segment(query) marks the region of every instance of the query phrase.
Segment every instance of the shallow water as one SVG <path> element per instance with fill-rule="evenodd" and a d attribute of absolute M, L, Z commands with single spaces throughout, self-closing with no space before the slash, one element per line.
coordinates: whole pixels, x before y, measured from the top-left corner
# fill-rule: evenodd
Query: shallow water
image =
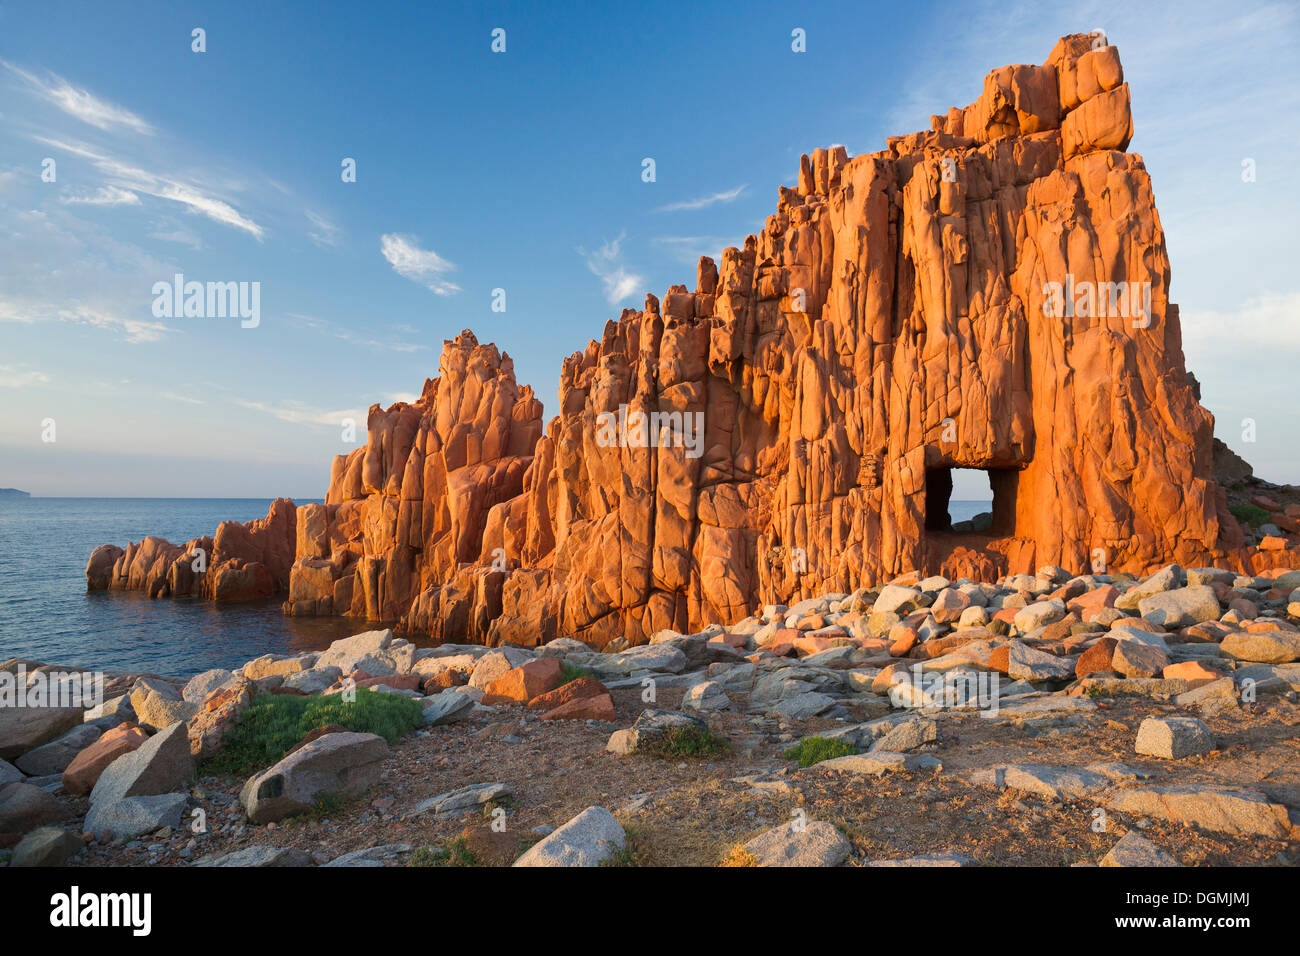
<path fill-rule="evenodd" d="M 207 601 L 151 599 L 137 592 L 86 592 L 84 568 L 93 547 L 110 543 L 123 547 L 152 533 L 177 543 L 214 532 L 221 520 L 247 521 L 265 516 L 271 499 L 131 499 L 31 498 L 0 500 L 0 659 L 18 656 L 55 664 L 101 669 L 128 669 L 185 677 L 215 667 L 234 667 L 265 653 L 315 649 L 365 628 L 355 620 L 286 618 L 280 611 L 281 598 L 251 604 L 217 605 Z"/>
<path fill-rule="evenodd" d="M 246 521 L 266 516 L 270 499 L 138 499 L 34 498 L 0 500 L 0 658 L 21 657 L 62 665 L 145 671 L 184 678 L 214 667 L 234 668 L 262 654 L 314 650 L 364 629 L 362 623 L 331 618 L 290 618 L 280 613 L 281 598 L 249 604 L 219 605 L 207 601 L 151 599 L 137 592 L 86 592 L 84 568 L 91 551 L 100 544 L 125 545 L 154 533 L 176 544 L 213 532 L 222 520 Z M 951 501 L 951 520 L 959 522 L 991 507 L 988 501 Z"/>

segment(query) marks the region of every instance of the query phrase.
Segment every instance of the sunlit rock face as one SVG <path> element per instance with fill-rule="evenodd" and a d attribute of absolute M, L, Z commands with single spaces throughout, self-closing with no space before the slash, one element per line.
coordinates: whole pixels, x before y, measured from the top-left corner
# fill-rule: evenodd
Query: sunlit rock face
<path fill-rule="evenodd" d="M 447 638 L 532 645 L 567 635 L 601 646 L 620 636 L 638 644 L 663 627 L 687 631 L 740 619 L 758 606 L 860 587 L 912 570 L 986 579 L 1052 564 L 1072 571 L 1149 571 L 1163 564 L 1249 566 L 1252 558 L 1212 476 L 1212 417 L 1197 401 L 1184 366 L 1177 306 L 1169 301 L 1170 260 L 1142 157 L 1125 152 L 1133 127 L 1118 51 L 1090 34 L 1061 38 L 1044 64 L 1001 67 L 989 74 L 975 103 L 931 118 L 932 129 L 888 140 L 887 149 L 850 158 L 841 146 L 804 155 L 797 189 L 784 188 L 761 234 L 700 263 L 693 292 L 682 284 L 624 314 L 562 365 L 558 415 L 547 422 L 530 388 L 517 386 L 510 357 L 466 332 L 444 345 L 438 378 L 427 381 L 418 402 L 370 408 L 367 445 L 334 460 L 326 504 L 297 507 L 278 500 L 264 522 L 222 526 L 215 537 L 178 548 L 154 538 L 127 550 L 100 548 L 87 566 L 89 584 L 226 599 L 288 591 L 287 614 L 357 616 Z M 953 467 L 987 470 L 994 500 L 991 516 L 971 530 L 947 517 Z M 208 570 L 191 572 L 190 550 L 207 544 Z"/>

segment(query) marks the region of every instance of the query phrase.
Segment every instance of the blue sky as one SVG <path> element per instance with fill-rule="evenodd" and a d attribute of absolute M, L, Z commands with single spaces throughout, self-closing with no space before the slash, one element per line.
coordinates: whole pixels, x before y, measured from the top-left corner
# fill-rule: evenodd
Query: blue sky
<path fill-rule="evenodd" d="M 553 415 L 560 364 L 622 310 L 676 282 L 693 283 L 695 258 L 743 241 L 775 207 L 777 185 L 794 183 L 800 152 L 840 142 L 853 154 L 882 149 L 885 137 L 927 127 L 929 115 L 976 99 L 986 72 L 1005 63 L 1043 62 L 1059 34 L 1102 28 L 1119 49 L 1133 93 L 1136 134 L 1130 149 L 1146 157 L 1173 261 L 1173 297 L 1182 307 L 1188 364 L 1201 380 L 1220 435 L 1272 480 L 1300 482 L 1294 370 L 1300 360 L 1300 283 L 1295 166 L 1300 130 L 1300 15 L 1292 4 L 1072 4 L 1067 15 L 1050 5 L 749 3 L 563 4 L 556 13 L 532 4 L 116 4 L 0 3 L 0 483 L 45 495 L 322 496 L 332 455 L 345 451 L 339 420 L 417 393 L 436 368 L 442 341 L 467 328 L 504 348 Z M 260 282 L 261 324 L 245 330 L 236 319 L 155 318 L 152 285 L 181 272 L 190 280 Z M 807 53 L 790 51 L 793 28 L 806 30 Z M 506 53 L 491 52 L 491 30 L 506 29 Z M 340 180 L 343 158 L 356 159 L 356 183 Z M 206 53 L 191 51 L 193 28 L 206 30 Z M 1256 420 L 1255 443 L 1242 442 L 1241 419 Z M 494 288 L 506 289 L 506 312 L 491 311 Z M 655 159 L 656 182 L 642 181 L 643 158 Z M 42 181 L 43 159 L 55 159 L 56 181 Z M 41 441 L 46 418 L 56 420 L 56 442 Z M 1245 158 L 1254 159 L 1255 182 L 1241 181 Z"/>

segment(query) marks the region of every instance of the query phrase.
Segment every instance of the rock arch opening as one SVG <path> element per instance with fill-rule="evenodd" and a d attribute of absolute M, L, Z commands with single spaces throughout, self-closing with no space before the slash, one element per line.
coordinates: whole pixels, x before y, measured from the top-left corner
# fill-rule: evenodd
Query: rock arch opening
<path fill-rule="evenodd" d="M 925 529 L 928 534 L 974 534 L 992 537 L 1006 537 L 1015 535 L 1016 500 L 1019 468 L 968 468 L 948 466 L 939 466 L 927 469 L 925 487 Z M 971 505 L 972 499 L 957 497 L 962 506 L 954 510 L 954 472 L 985 474 L 991 499 L 986 509 L 975 511 Z M 958 482 L 959 489 L 970 489 L 972 484 L 968 479 Z"/>

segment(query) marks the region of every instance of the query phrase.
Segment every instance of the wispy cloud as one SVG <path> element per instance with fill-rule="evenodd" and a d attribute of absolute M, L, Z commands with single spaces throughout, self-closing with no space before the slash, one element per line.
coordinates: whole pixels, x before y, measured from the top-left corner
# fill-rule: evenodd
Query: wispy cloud
<path fill-rule="evenodd" d="M 185 245 L 197 250 L 202 248 L 202 242 L 199 236 L 191 231 L 173 223 L 159 226 L 154 232 L 149 233 L 149 238 Z"/>
<path fill-rule="evenodd" d="M 621 244 L 626 235 L 621 234 L 617 239 L 607 242 L 594 252 L 588 253 L 580 248 L 577 252 L 585 258 L 588 269 L 600 279 L 605 291 L 607 301 L 613 306 L 644 288 L 644 277 L 629 270 L 622 261 Z"/>
<path fill-rule="evenodd" d="M 1246 345 L 1258 346 L 1275 355 L 1279 352 L 1290 352 L 1293 357 L 1300 357 L 1300 292 L 1268 293 L 1245 300 L 1237 308 L 1226 311 L 1190 309 L 1179 311 L 1183 334 L 1184 351 L 1207 364 L 1218 364 L 1224 348 L 1236 350 Z"/>
<path fill-rule="evenodd" d="M 245 231 L 261 241 L 266 233 L 263 227 L 243 214 L 227 201 L 211 194 L 202 185 L 165 174 L 156 173 L 117 159 L 84 143 L 71 142 L 35 135 L 35 140 L 56 149 L 63 150 L 88 160 L 105 175 L 110 186 L 175 202 L 218 223 Z"/>
<path fill-rule="evenodd" d="M 340 228 L 322 215 L 312 210 L 307 210 L 306 215 L 311 225 L 308 234 L 310 239 L 317 245 L 321 247 L 334 247 L 338 245 L 341 232 Z"/>
<path fill-rule="evenodd" d="M 655 237 L 652 242 L 665 248 L 676 261 L 688 264 L 696 263 L 701 256 L 708 256 L 716 261 L 720 261 L 721 251 L 728 246 L 737 244 L 734 238 L 728 238 L 709 236 L 666 236 L 664 237 Z"/>
<path fill-rule="evenodd" d="M 455 270 L 456 266 L 432 251 L 419 248 L 417 237 L 391 233 L 381 236 L 381 252 L 397 274 L 424 285 L 436 294 L 447 297 L 461 291 L 460 287 L 440 277 Z"/>
<path fill-rule="evenodd" d="M 57 317 L 62 320 L 86 325 L 110 331 L 120 332 L 129 343 L 146 343 L 159 341 L 171 330 L 164 324 L 142 320 L 97 308 L 82 306 L 58 310 Z"/>
<path fill-rule="evenodd" d="M 311 316 L 297 313 L 287 313 L 286 317 L 305 327 L 333 337 L 351 344 L 383 351 L 406 353 L 429 350 L 431 346 L 421 343 L 377 338 L 373 336 L 359 334 L 337 323 Z M 411 326 L 393 326 L 393 330 L 410 336 L 418 333 Z"/>
<path fill-rule="evenodd" d="M 340 427 L 344 421 L 350 419 L 363 425 L 366 419 L 366 412 L 356 409 L 327 410 L 296 400 L 287 400 L 277 404 L 239 399 L 234 399 L 236 405 L 274 416 L 279 420 L 298 425 L 304 424 Z"/>
<path fill-rule="evenodd" d="M 25 81 L 35 93 L 65 113 L 104 131 L 124 128 L 143 135 L 152 135 L 153 129 L 145 120 L 129 110 L 101 99 L 84 89 L 76 87 L 62 77 L 50 72 L 46 80 L 1 58 L 0 65 Z"/>
<path fill-rule="evenodd" d="M 661 212 L 701 209 L 721 203 L 730 203 L 740 196 L 743 191 L 747 188 L 747 184 L 743 184 L 733 189 L 689 200 L 679 201 L 659 207 L 656 211 Z"/>
<path fill-rule="evenodd" d="M 139 196 L 134 192 L 114 186 L 104 186 L 92 193 L 80 192 L 61 197 L 61 201 L 66 204 L 77 204 L 97 206 L 136 205 L 140 204 Z"/>
<path fill-rule="evenodd" d="M 25 388 L 48 383 L 50 381 L 49 376 L 41 372 L 20 366 L 0 365 L 0 387 L 9 388 Z"/>

